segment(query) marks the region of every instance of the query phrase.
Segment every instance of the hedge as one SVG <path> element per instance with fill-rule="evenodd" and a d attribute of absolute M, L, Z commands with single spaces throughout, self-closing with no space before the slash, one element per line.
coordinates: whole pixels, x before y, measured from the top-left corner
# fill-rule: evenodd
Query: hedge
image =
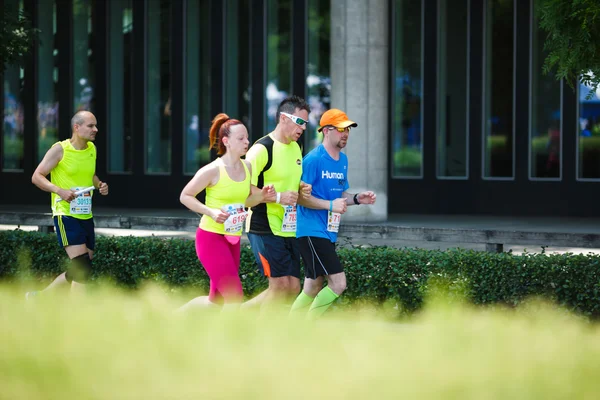
<path fill-rule="evenodd" d="M 398 249 L 390 247 L 354 247 L 339 248 L 339 254 L 347 275 L 347 290 L 341 298 L 343 304 L 369 302 L 377 305 L 392 304 L 403 314 L 410 314 L 421 307 L 433 281 L 448 293 L 480 305 L 495 304 L 515 306 L 531 296 L 543 297 L 569 310 L 595 318 L 600 317 L 600 255 L 551 254 L 531 254 L 494 253 L 457 249 L 444 251 L 413 249 Z M 95 279 L 106 278 L 121 286 L 134 289 L 146 281 L 162 283 L 172 288 L 196 288 L 205 292 L 208 287 L 208 278 L 196 257 L 193 240 L 131 237 L 97 237 L 97 253 L 94 259 Z M 37 279 L 50 279 L 63 271 L 66 264 L 66 257 L 63 250 L 59 248 L 54 235 L 16 230 L 0 232 L 0 280 L 17 280 L 24 274 L 31 274 Z M 242 246 L 240 272 L 245 294 L 251 296 L 266 287 L 266 281 L 257 271 L 252 253 L 248 246 Z"/>

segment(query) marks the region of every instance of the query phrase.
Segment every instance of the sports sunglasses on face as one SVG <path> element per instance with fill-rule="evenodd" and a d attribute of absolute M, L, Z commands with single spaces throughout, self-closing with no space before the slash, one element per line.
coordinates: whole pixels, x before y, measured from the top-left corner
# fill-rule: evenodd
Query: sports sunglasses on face
<path fill-rule="evenodd" d="M 336 130 L 341 133 L 345 132 L 347 129 L 349 133 L 351 128 L 350 126 L 343 128 L 331 126 L 329 126 L 328 129 L 332 130 Z"/>
<path fill-rule="evenodd" d="M 296 124 L 300 126 L 303 126 L 307 124 L 307 121 L 299 117 L 288 113 L 282 112 L 280 114 L 284 115 L 289 118 Z"/>

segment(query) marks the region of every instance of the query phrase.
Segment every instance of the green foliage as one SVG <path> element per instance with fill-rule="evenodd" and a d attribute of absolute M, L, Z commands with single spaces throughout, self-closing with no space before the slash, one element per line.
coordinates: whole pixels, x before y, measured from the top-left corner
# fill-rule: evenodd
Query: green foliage
<path fill-rule="evenodd" d="M 202 166 L 211 162 L 211 150 L 209 146 L 201 146 L 196 149 L 194 153 L 194 157 L 195 161 L 198 166 Z"/>
<path fill-rule="evenodd" d="M 420 148 L 409 147 L 405 147 L 394 152 L 394 166 L 396 174 L 409 175 L 419 175 L 422 161 L 422 156 Z"/>
<path fill-rule="evenodd" d="M 555 302 L 569 310 L 596 318 L 600 317 L 600 255 L 565 255 L 493 253 L 457 249 L 446 251 L 414 249 L 397 249 L 389 247 L 352 247 L 339 249 L 339 255 L 347 275 L 347 290 L 341 298 L 342 305 L 371 303 L 381 308 L 391 304 L 402 315 L 409 315 L 422 308 L 424 300 L 433 289 L 443 291 L 446 296 L 457 301 L 466 301 L 480 305 L 499 304 L 514 307 L 531 297 L 542 297 Z M 125 288 L 138 288 L 144 283 L 158 283 L 174 290 L 188 288 L 204 292 L 208 290 L 209 280 L 196 256 L 193 242 L 188 240 L 132 237 L 98 237 L 94 262 L 95 279 L 108 279 Z M 22 264 L 30 265 L 31 274 L 40 280 L 49 280 L 64 270 L 66 258 L 53 235 L 16 230 L 0 232 L 0 279 L 14 280 L 28 274 Z M 241 251 L 240 275 L 245 294 L 251 296 L 263 290 L 267 283 L 257 270 L 251 250 L 246 244 Z"/>
<path fill-rule="evenodd" d="M 8 135 L 5 135 L 3 139 L 4 151 L 4 168 L 9 169 L 16 169 L 20 168 L 21 161 L 23 157 L 24 151 L 24 142 L 23 137 L 10 138 Z"/>
<path fill-rule="evenodd" d="M 2 24 L 0 32 L 0 57 L 3 61 L 3 70 L 9 65 L 17 63 L 22 58 L 30 52 L 33 46 L 34 41 L 38 34 L 39 30 L 32 27 L 31 21 L 28 15 L 21 10 L 15 9 L 12 4 L 5 4 L 3 12 Z"/>
<path fill-rule="evenodd" d="M 555 68 L 557 79 L 565 78 L 572 87 L 578 81 L 596 90 L 600 84 L 600 3 L 596 0 L 538 0 L 540 5 L 537 9 L 540 20 L 540 26 L 547 34 L 544 48 L 549 52 L 544 64 L 544 72 L 547 73 Z"/>

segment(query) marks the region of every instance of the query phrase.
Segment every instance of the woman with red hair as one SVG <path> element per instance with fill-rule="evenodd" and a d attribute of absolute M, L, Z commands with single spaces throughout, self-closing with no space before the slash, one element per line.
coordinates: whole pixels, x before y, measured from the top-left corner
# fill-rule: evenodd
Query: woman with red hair
<path fill-rule="evenodd" d="M 275 195 L 273 187 L 266 187 L 251 196 L 251 164 L 240 158 L 246 154 L 249 144 L 247 128 L 238 120 L 229 118 L 227 114 L 221 113 L 214 118 L 210 130 L 210 147 L 217 147 L 217 153 L 220 157 L 200 169 L 182 191 L 180 201 L 189 209 L 202 215 L 199 227 L 196 234 L 195 246 L 198 257 L 210 278 L 210 292 L 208 297 L 199 297 L 184 305 L 180 310 L 199 305 L 224 304 L 240 305 L 243 298 L 242 285 L 239 277 L 240 255 L 240 239 L 247 214 L 245 207 L 251 207 Z M 198 201 L 197 194 L 206 190 L 205 203 Z"/>

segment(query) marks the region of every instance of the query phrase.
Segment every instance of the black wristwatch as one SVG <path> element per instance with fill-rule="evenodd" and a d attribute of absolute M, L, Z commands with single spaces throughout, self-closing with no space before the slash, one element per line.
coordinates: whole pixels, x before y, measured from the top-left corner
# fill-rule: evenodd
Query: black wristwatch
<path fill-rule="evenodd" d="M 357 198 L 358 194 L 359 193 L 356 193 L 353 198 L 354 204 L 359 205 L 360 203 Z"/>

